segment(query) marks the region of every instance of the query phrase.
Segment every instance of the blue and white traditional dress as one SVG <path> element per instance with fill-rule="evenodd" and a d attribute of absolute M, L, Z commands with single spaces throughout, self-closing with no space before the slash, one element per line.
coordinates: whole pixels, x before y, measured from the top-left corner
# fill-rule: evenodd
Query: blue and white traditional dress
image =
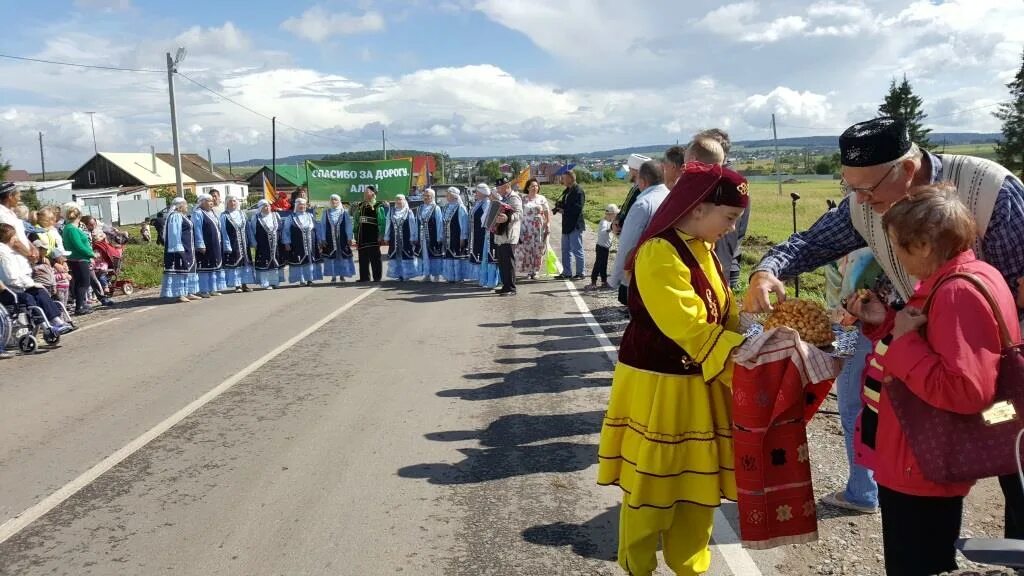
<path fill-rule="evenodd" d="M 419 259 L 419 275 L 423 275 L 425 280 L 430 281 L 435 279 L 439 280 L 443 272 L 444 244 L 444 222 L 441 208 L 431 200 L 431 204 L 425 203 L 419 207 L 417 216 L 419 229 L 416 254 Z"/>
<path fill-rule="evenodd" d="M 418 224 L 416 216 L 404 202 L 404 196 L 398 195 L 402 200 L 403 208 L 395 207 L 390 211 L 385 232 L 388 243 L 388 254 L 387 277 L 393 279 L 406 280 L 416 277 L 418 273 L 418 262 L 415 253 L 414 242 L 419 236 Z"/>
<path fill-rule="evenodd" d="M 468 259 L 470 267 L 470 279 L 478 282 L 480 286 L 487 288 L 495 288 L 500 281 L 500 275 L 493 246 L 492 237 L 484 222 L 489 208 L 490 200 L 486 199 L 476 203 L 471 213 L 470 222 L 469 254 Z"/>
<path fill-rule="evenodd" d="M 163 229 L 164 251 L 164 271 L 161 289 L 161 296 L 167 298 L 179 298 L 197 294 L 199 290 L 199 279 L 196 271 L 195 242 L 193 231 L 193 224 L 190 218 L 175 209 L 168 214 Z M 173 206 L 185 205 L 184 198 L 175 198 Z"/>
<path fill-rule="evenodd" d="M 305 211 L 296 211 L 285 222 L 283 237 L 283 245 L 289 249 L 284 255 L 287 259 L 289 267 L 289 283 L 310 284 L 315 281 L 323 279 L 322 265 L 319 261 L 319 243 L 317 233 L 317 226 L 313 215 Z"/>
<path fill-rule="evenodd" d="M 240 288 L 255 281 L 249 248 L 249 242 L 245 214 L 236 207 L 225 211 L 220 215 L 221 231 L 223 242 L 223 265 L 225 285 L 229 288 Z M 229 200 L 229 206 L 233 200 Z"/>
<path fill-rule="evenodd" d="M 269 203 L 265 200 L 261 200 L 258 205 L 258 211 L 250 218 L 248 226 L 248 237 L 249 243 L 254 249 L 253 266 L 256 280 L 263 289 L 272 288 L 280 285 L 282 278 L 282 262 L 279 249 L 283 226 L 283 220 L 277 212 L 263 212 L 264 208 L 269 207 Z"/>
<path fill-rule="evenodd" d="M 199 276 L 200 295 L 207 295 L 226 290 L 223 269 L 223 243 L 219 216 L 211 209 L 204 209 L 198 206 L 194 211 L 192 216 L 193 230 L 195 237 L 196 257 L 197 269 Z M 200 202 L 210 199 L 209 195 L 204 194 L 199 197 Z"/>
<path fill-rule="evenodd" d="M 320 220 L 319 237 L 324 247 L 323 253 L 324 263 L 324 277 L 340 277 L 344 278 L 356 276 L 351 245 L 353 234 L 352 218 L 342 206 L 336 208 L 330 207 L 326 208 Z M 340 197 L 332 195 L 332 201 L 336 199 L 340 202 Z"/>
<path fill-rule="evenodd" d="M 443 245 L 444 249 L 442 274 L 448 282 L 460 282 L 464 280 L 473 278 L 471 267 L 469 261 L 469 219 L 468 212 L 462 202 L 461 194 L 449 195 L 449 201 L 444 210 Z M 454 196 L 455 201 L 451 201 Z"/>

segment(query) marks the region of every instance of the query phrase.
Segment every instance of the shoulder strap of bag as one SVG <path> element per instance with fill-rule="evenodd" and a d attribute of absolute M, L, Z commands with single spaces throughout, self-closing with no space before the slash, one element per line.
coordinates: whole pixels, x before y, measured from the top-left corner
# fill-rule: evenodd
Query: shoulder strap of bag
<path fill-rule="evenodd" d="M 944 277 L 938 282 L 929 295 L 924 306 L 923 312 L 926 316 L 929 311 L 934 297 L 940 287 L 947 282 L 955 278 L 961 278 L 966 280 L 972 284 L 975 288 L 987 301 L 994 315 L 999 328 L 1003 348 L 1010 348 L 1014 345 L 1000 307 L 992 295 L 987 285 L 974 274 L 962 272 L 954 272 Z"/>

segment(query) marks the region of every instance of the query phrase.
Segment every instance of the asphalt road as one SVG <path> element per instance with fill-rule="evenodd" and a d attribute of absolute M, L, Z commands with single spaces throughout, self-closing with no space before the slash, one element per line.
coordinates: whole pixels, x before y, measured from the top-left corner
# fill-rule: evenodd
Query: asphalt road
<path fill-rule="evenodd" d="M 48 354 L 2 361 L 0 371 L 0 540 L 0 574 L 390 575 L 622 574 L 614 562 L 619 492 L 595 486 L 597 439 L 610 382 L 611 362 L 565 282 L 521 284 L 519 297 L 501 298 L 470 286 L 384 284 L 376 290 L 351 284 L 233 295 L 187 304 L 150 307 L 145 300 L 95 319 Z M 717 545 L 712 574 L 772 574 L 775 555 L 755 553 L 759 571 L 742 568 L 751 558 L 727 545 L 728 562 Z M 198 400 L 203 406 L 180 412 Z"/>

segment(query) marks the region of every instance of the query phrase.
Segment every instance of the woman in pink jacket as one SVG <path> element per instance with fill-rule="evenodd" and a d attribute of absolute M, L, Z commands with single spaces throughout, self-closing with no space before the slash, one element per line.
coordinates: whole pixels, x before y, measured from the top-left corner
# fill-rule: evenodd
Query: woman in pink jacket
<path fill-rule="evenodd" d="M 979 414 L 994 402 L 1001 344 L 997 320 L 985 297 L 966 279 L 941 280 L 953 272 L 971 273 L 983 282 L 997 301 L 1013 339 L 1019 342 L 1020 334 L 1014 298 L 1003 276 L 993 267 L 977 258 L 972 249 L 976 239 L 976 224 L 952 185 L 942 184 L 917 188 L 887 211 L 882 221 L 898 259 L 912 276 L 921 280 L 906 307 L 898 312 L 888 308 L 873 294 L 851 299 L 848 310 L 863 321 L 865 333 L 873 342 L 864 377 L 864 406 L 857 428 L 856 461 L 873 470 L 879 489 L 886 571 L 889 576 L 930 575 L 957 569 L 954 542 L 959 536 L 964 498 L 974 483 L 936 483 L 923 476 L 905 432 L 893 409 L 888 390 L 893 380 L 903 382 L 909 391 L 932 407 L 960 414 Z M 921 311 L 930 294 L 933 300 L 926 318 Z"/>

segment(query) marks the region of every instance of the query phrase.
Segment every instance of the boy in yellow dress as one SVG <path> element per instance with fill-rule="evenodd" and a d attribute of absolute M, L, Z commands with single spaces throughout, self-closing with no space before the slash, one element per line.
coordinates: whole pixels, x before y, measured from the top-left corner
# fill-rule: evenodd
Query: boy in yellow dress
<path fill-rule="evenodd" d="M 731 230 L 749 203 L 745 178 L 723 166 L 690 162 L 649 225 L 625 268 L 633 274 L 627 299 L 631 318 L 622 340 L 600 441 L 598 483 L 619 486 L 625 493 L 620 517 L 618 562 L 631 576 L 646 576 L 656 570 L 656 551 L 661 541 L 667 565 L 679 576 L 707 572 L 711 557 L 709 546 L 714 510 L 723 498 L 736 500 L 732 439 L 731 394 L 732 353 L 745 339 L 738 331 L 738 307 L 730 290 L 728 280 L 714 254 L 714 243 Z"/>

